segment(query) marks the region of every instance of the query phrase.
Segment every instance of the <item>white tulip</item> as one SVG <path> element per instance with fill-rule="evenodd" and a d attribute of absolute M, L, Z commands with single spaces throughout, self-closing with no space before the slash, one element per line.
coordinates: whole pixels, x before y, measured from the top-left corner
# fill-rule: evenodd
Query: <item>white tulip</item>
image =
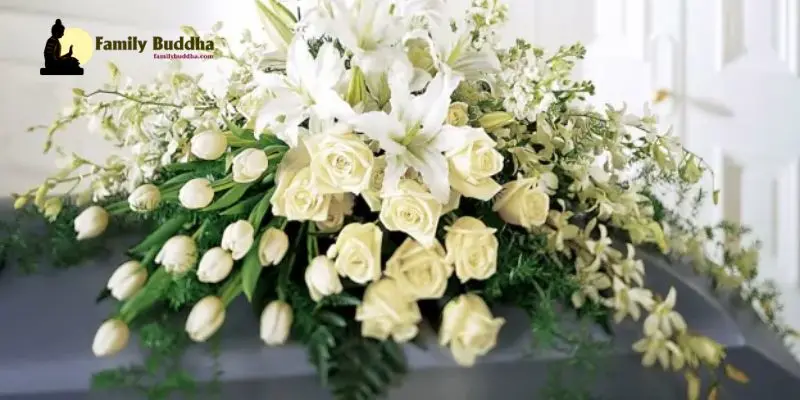
<path fill-rule="evenodd" d="M 161 200 L 161 194 L 157 186 L 150 184 L 144 184 L 135 189 L 129 196 L 128 199 L 129 206 L 132 211 L 140 212 L 151 211 L 157 208 Z"/>
<path fill-rule="evenodd" d="M 312 299 L 316 302 L 320 301 L 324 297 L 340 293 L 343 289 L 341 282 L 332 260 L 324 256 L 318 256 L 312 260 L 305 272 L 305 281 Z"/>
<path fill-rule="evenodd" d="M 109 217 L 105 209 L 99 206 L 91 206 L 79 214 L 74 221 L 74 228 L 77 233 L 77 239 L 80 240 L 95 238 L 104 232 L 108 225 Z"/>
<path fill-rule="evenodd" d="M 183 235 L 179 235 L 171 238 L 165 243 L 157 255 L 155 261 L 158 264 L 162 265 L 169 274 L 182 274 L 186 272 L 194 266 L 197 260 L 197 245 L 191 237 Z"/>
<path fill-rule="evenodd" d="M 233 260 L 238 260 L 244 257 L 253 245 L 255 232 L 253 227 L 247 220 L 240 220 L 228 225 L 223 232 L 221 244 L 222 248 L 231 252 Z"/>
<path fill-rule="evenodd" d="M 185 329 L 191 339 L 196 342 L 203 342 L 210 338 L 222 325 L 225 319 L 225 305 L 219 297 L 211 295 L 202 299 L 192 308 L 186 322 Z"/>
<path fill-rule="evenodd" d="M 111 319 L 104 322 L 97 331 L 92 344 L 92 350 L 95 356 L 102 357 L 114 355 L 126 347 L 129 339 L 130 333 L 128 326 L 123 321 L 116 319 Z"/>
<path fill-rule="evenodd" d="M 107 288 L 111 291 L 111 295 L 118 300 L 123 301 L 129 299 L 139 291 L 144 285 L 147 280 L 148 274 L 146 268 L 141 265 L 138 261 L 128 261 L 117 268 L 110 278 L 107 284 Z"/>
<path fill-rule="evenodd" d="M 234 158 L 232 168 L 233 176 L 233 180 L 238 183 L 247 183 L 252 182 L 260 178 L 263 173 L 268 169 L 268 159 L 266 153 L 262 150 L 249 148 L 243 151 Z"/>
<path fill-rule="evenodd" d="M 264 232 L 260 238 L 258 251 L 260 264 L 263 266 L 276 265 L 283 259 L 288 249 L 289 243 L 288 237 L 283 231 L 271 227 Z"/>
<path fill-rule="evenodd" d="M 230 253 L 220 247 L 215 247 L 204 253 L 200 260 L 197 273 L 198 281 L 206 283 L 217 283 L 222 281 L 229 275 L 232 270 L 234 261 Z"/>
<path fill-rule="evenodd" d="M 282 344 L 286 342 L 289 336 L 291 327 L 293 320 L 293 311 L 290 305 L 283 301 L 276 300 L 269 303 L 262 312 L 260 319 L 260 338 L 269 346 L 273 346 Z"/>
<path fill-rule="evenodd" d="M 216 131 L 205 131 L 192 137 L 191 142 L 191 153 L 197 157 L 204 160 L 215 160 L 221 157 L 227 149 L 228 144 L 225 135 Z"/>
<path fill-rule="evenodd" d="M 182 206 L 187 209 L 200 209 L 206 207 L 212 202 L 214 195 L 214 191 L 209 180 L 202 178 L 195 178 L 185 183 L 181 188 L 179 192 L 179 200 Z"/>

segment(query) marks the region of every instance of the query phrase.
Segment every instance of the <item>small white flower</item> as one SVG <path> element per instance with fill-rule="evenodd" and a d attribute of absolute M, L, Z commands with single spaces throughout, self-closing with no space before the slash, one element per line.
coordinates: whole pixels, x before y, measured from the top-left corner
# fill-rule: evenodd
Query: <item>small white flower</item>
<path fill-rule="evenodd" d="M 128 199 L 129 206 L 132 211 L 141 212 L 151 211 L 157 208 L 161 200 L 161 195 L 158 187 L 152 184 L 144 184 L 135 189 L 129 196 Z"/>
<path fill-rule="evenodd" d="M 107 288 L 111 291 L 111 295 L 118 300 L 123 301 L 129 299 L 139 291 L 145 284 L 148 276 L 147 271 L 138 261 L 128 261 L 117 268 L 110 278 L 107 284 Z"/>
<path fill-rule="evenodd" d="M 220 247 L 216 247 L 206 251 L 200 260 L 197 271 L 198 281 L 206 283 L 218 283 L 225 279 L 230 273 L 233 267 L 234 260 L 229 252 Z"/>
<path fill-rule="evenodd" d="M 222 249 L 230 251 L 232 256 L 233 260 L 238 260 L 244 257 L 253 245 L 255 232 L 253 227 L 247 220 L 239 220 L 228 225 L 223 232 L 221 244 Z"/>
<path fill-rule="evenodd" d="M 177 275 L 185 273 L 194 266 L 197 260 L 197 245 L 191 237 L 183 235 L 179 235 L 171 238 L 165 243 L 155 258 L 155 262 L 163 266 L 168 273 Z"/>
<path fill-rule="evenodd" d="M 263 266 L 276 265 L 284 258 L 289 246 L 289 239 L 285 232 L 275 228 L 270 227 L 262 235 L 259 241 L 259 247 L 258 251 L 260 264 Z"/>
<path fill-rule="evenodd" d="M 342 285 L 333 262 L 328 258 L 324 256 L 318 256 L 312 260 L 305 272 L 305 281 L 312 299 L 317 303 L 324 297 L 340 293 L 343 289 Z"/>
<path fill-rule="evenodd" d="M 179 191 L 179 201 L 184 208 L 192 210 L 206 207 L 213 201 L 214 195 L 214 190 L 211 186 L 211 184 L 206 178 L 195 178 L 184 184 Z"/>
<path fill-rule="evenodd" d="M 204 342 L 210 338 L 222 325 L 225 319 L 226 312 L 225 305 L 219 297 L 213 296 L 207 296 L 199 301 L 191 310 L 186 322 L 185 329 L 191 339 L 196 342 Z"/>
<path fill-rule="evenodd" d="M 74 221 L 74 228 L 77 233 L 77 239 L 80 240 L 95 238 L 104 232 L 108 225 L 109 217 L 105 209 L 99 206 L 91 206 L 78 215 Z"/>
<path fill-rule="evenodd" d="M 191 150 L 192 154 L 201 159 L 206 160 L 215 160 L 221 157 L 226 152 L 228 144 L 224 134 L 216 131 L 207 131 L 194 135 L 191 140 Z"/>
<path fill-rule="evenodd" d="M 130 333 L 128 326 L 123 321 L 116 319 L 110 319 L 103 323 L 97 331 L 93 341 L 92 350 L 96 357 L 102 357 L 114 355 L 126 347 L 129 339 Z"/>
<path fill-rule="evenodd" d="M 248 183 L 253 182 L 260 178 L 267 169 L 269 165 L 268 158 L 264 151 L 250 148 L 243 151 L 234 157 L 232 169 L 233 175 L 233 180 L 238 183 Z"/>
<path fill-rule="evenodd" d="M 656 305 L 651 313 L 644 321 L 644 329 L 645 335 L 650 336 L 654 335 L 660 331 L 667 337 L 672 336 L 673 332 L 685 332 L 687 328 L 687 324 L 680 314 L 673 310 L 676 300 L 676 293 L 674 288 L 670 288 L 666 299 Z"/>
<path fill-rule="evenodd" d="M 260 337 L 265 344 L 269 346 L 274 346 L 284 344 L 287 340 L 289 336 L 291 327 L 293 320 L 293 311 L 290 305 L 284 301 L 276 300 L 267 304 L 262 313 L 260 319 Z"/>

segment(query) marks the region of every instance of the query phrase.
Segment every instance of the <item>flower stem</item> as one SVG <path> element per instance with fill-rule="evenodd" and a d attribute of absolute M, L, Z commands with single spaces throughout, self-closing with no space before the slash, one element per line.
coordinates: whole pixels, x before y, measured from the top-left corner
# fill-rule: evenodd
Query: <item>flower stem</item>
<path fill-rule="evenodd" d="M 242 293 L 242 278 L 241 273 L 236 273 L 223 287 L 220 292 L 220 297 L 223 302 L 226 306 L 228 305 L 237 297 Z"/>

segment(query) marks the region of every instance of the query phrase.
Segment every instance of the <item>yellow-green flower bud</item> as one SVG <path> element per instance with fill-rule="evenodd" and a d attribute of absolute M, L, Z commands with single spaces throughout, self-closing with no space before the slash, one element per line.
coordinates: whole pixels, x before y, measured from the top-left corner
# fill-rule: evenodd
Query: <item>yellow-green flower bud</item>
<path fill-rule="evenodd" d="M 59 198 L 55 197 L 47 200 L 44 205 L 44 216 L 51 222 L 55 221 L 63 207 L 63 201 Z"/>
<path fill-rule="evenodd" d="M 14 203 L 14 208 L 18 210 L 22 208 L 28 203 L 29 199 L 27 196 L 17 196 Z"/>
<path fill-rule="evenodd" d="M 515 120 L 513 115 L 511 113 L 498 111 L 485 114 L 479 120 L 480 125 L 486 130 L 489 131 L 496 129 L 501 128 L 511 123 Z"/>
<path fill-rule="evenodd" d="M 414 67 L 430 73 L 433 73 L 435 69 L 433 58 L 431 54 L 429 42 L 423 39 L 411 39 L 406 42 L 406 50 L 408 59 Z"/>

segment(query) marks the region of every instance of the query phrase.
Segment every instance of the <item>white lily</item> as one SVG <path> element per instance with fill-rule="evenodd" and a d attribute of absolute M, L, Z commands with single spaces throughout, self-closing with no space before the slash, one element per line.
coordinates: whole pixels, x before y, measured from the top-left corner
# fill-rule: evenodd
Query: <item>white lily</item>
<path fill-rule="evenodd" d="M 264 102 L 257 114 L 255 131 L 258 136 L 267 128 L 273 129 L 280 139 L 293 147 L 297 145 L 299 126 L 313 115 L 322 119 L 341 118 L 348 118 L 353 112 L 349 105 L 343 100 L 337 89 L 345 73 L 344 60 L 332 43 L 326 43 L 320 48 L 316 58 L 312 56 L 305 40 L 298 37 L 292 43 L 288 51 L 286 74 L 254 72 L 254 77 L 260 88 L 270 91 L 274 96 Z"/>
<path fill-rule="evenodd" d="M 418 172 L 435 198 L 443 204 L 447 203 L 450 197 L 450 190 L 447 159 L 443 153 L 456 149 L 472 141 L 489 137 L 483 129 L 468 127 L 456 127 L 445 123 L 450 101 L 450 97 L 462 78 L 444 72 L 436 75 L 422 95 L 414 96 L 410 94 L 409 86 L 413 75 L 412 67 L 406 63 L 397 63 L 390 73 L 391 103 L 391 113 L 379 111 L 369 112 L 355 116 L 350 122 L 353 127 L 377 142 L 385 152 L 387 164 L 383 184 L 383 192 L 390 192 L 396 189 L 399 181 L 409 168 Z"/>

